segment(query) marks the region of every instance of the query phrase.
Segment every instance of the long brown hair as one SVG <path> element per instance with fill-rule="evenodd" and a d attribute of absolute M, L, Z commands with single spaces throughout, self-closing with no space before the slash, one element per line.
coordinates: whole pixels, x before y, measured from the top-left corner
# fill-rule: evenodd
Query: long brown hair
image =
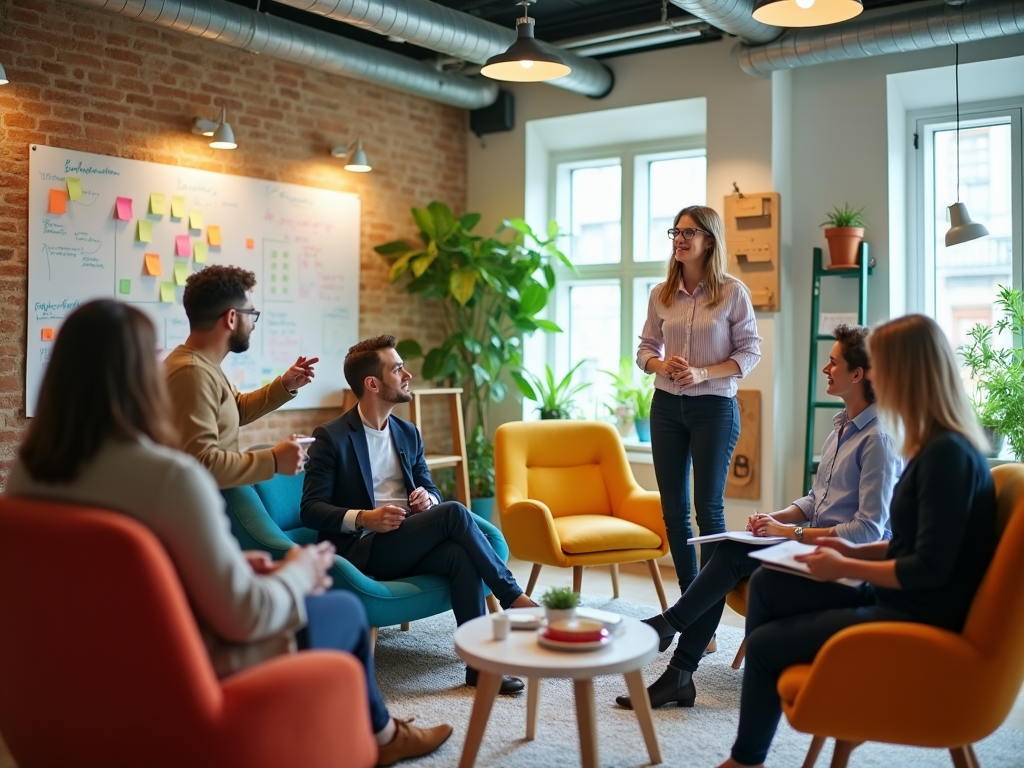
<path fill-rule="evenodd" d="M 894 426 L 902 425 L 902 453 L 908 458 L 915 456 L 938 428 L 958 432 L 983 452 L 988 449 L 987 442 L 970 405 L 952 349 L 942 330 L 934 320 L 924 315 L 912 314 L 883 323 L 873 330 L 868 339 L 872 368 L 873 382 L 879 408 Z"/>
<path fill-rule="evenodd" d="M 19 450 L 19 455 L 29 474 L 39 482 L 71 483 L 94 457 L 109 438 L 134 439 L 144 435 L 161 444 L 175 446 L 178 439 L 168 418 L 170 406 L 163 374 L 156 357 L 156 337 L 153 324 L 142 312 L 128 305 L 110 300 L 98 300 L 84 304 L 69 314 L 59 332 L 41 386 L 36 415 Z"/>
<path fill-rule="evenodd" d="M 710 207 L 694 205 L 683 208 L 675 217 L 673 227 L 677 227 L 681 217 L 688 215 L 693 219 L 698 227 L 710 233 L 711 245 L 706 254 L 704 264 L 704 282 L 710 298 L 710 304 L 714 306 L 721 302 L 724 297 L 724 286 L 727 279 L 727 256 L 723 221 L 718 213 Z M 666 280 L 659 294 L 659 299 L 664 306 L 669 306 L 674 299 L 683 276 L 683 265 L 672 256 L 669 260 Z"/>

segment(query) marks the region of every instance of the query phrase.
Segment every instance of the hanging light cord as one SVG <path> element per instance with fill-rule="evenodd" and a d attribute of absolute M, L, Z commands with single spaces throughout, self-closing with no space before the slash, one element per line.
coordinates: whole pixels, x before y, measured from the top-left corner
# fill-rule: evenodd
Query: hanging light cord
<path fill-rule="evenodd" d="M 960 124 L 959 101 L 958 74 L 958 44 L 955 44 L 955 91 L 956 113 L 956 130 L 957 184 L 957 190 L 956 201 L 960 202 Z"/>

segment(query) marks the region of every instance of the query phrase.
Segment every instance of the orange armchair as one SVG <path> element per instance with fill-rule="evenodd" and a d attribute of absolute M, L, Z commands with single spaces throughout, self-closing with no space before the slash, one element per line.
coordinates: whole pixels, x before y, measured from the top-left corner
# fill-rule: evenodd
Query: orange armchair
<path fill-rule="evenodd" d="M 0 730 L 19 768 L 75 766 L 105 768 L 212 766 L 219 768 L 296 765 L 329 768 L 374 766 L 378 753 L 370 724 L 364 672 L 357 660 L 344 653 L 308 652 L 279 657 L 218 682 L 177 574 L 163 547 L 148 529 L 123 514 L 62 504 L 0 498 L 0 605 L 5 623 L 0 638 Z"/>
<path fill-rule="evenodd" d="M 824 645 L 812 664 L 789 667 L 777 684 L 784 711 L 793 728 L 814 736 L 804 767 L 812 767 L 827 736 L 837 738 L 832 768 L 844 768 L 852 749 L 865 740 L 950 750 L 956 768 L 980 768 L 971 744 L 991 734 L 1006 719 L 1024 680 L 1024 562 L 1024 464 L 1009 464 L 992 469 L 998 496 L 998 519 L 1002 535 L 994 558 L 974 600 L 963 631 L 959 634 L 922 624 L 887 622 L 863 624 L 840 631 Z M 937 672 L 956 669 L 956 706 L 950 706 L 948 680 Z"/>
<path fill-rule="evenodd" d="M 580 592 L 584 565 L 612 565 L 613 588 L 617 598 L 617 564 L 627 562 L 647 561 L 663 611 L 668 607 L 656 560 L 669 552 L 659 493 L 645 491 L 635 482 L 619 437 L 612 426 L 603 422 L 550 420 L 535 422 L 513 422 L 500 425 L 495 436 L 495 474 L 496 500 L 505 539 L 513 556 L 534 563 L 526 593 L 531 594 L 542 566 L 573 567 L 573 590 Z"/>

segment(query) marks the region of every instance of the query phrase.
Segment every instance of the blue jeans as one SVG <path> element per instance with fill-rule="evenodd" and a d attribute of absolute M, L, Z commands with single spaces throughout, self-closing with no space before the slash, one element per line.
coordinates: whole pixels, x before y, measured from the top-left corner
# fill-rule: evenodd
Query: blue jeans
<path fill-rule="evenodd" d="M 350 593 L 334 590 L 319 595 L 306 597 L 307 626 L 297 633 L 296 640 L 300 649 L 322 649 L 346 651 L 355 656 L 365 669 L 370 716 L 374 733 L 378 733 L 388 725 L 390 716 L 376 683 L 369 629 L 365 610 L 357 598 Z"/>
<path fill-rule="evenodd" d="M 692 465 L 694 477 L 694 502 L 700 535 L 725 531 L 724 495 L 731 459 L 740 431 L 739 410 L 735 399 L 714 395 L 692 396 L 676 395 L 656 389 L 651 407 L 651 437 L 654 468 L 659 489 L 670 549 L 678 576 L 681 592 L 685 592 L 697 573 L 695 548 L 685 542 L 693 536 L 690 521 L 690 470 Z M 714 551 L 714 545 L 702 545 L 701 564 L 708 562 Z"/>

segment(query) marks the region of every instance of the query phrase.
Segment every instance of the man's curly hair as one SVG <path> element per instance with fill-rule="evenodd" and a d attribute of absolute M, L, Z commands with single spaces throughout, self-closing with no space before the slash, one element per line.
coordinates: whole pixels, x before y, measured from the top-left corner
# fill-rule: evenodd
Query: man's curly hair
<path fill-rule="evenodd" d="M 251 291 L 256 284 L 254 272 L 231 266 L 211 265 L 188 277 L 183 294 L 183 305 L 192 331 L 207 331 L 212 329 L 220 317 L 230 309 L 239 308 L 245 303 L 247 291 Z"/>
<path fill-rule="evenodd" d="M 865 377 L 863 383 L 865 397 L 869 403 L 875 403 L 875 394 L 870 381 L 866 376 L 866 372 L 871 368 L 867 346 L 867 341 L 869 334 L 869 329 L 862 326 L 839 324 L 833 330 L 833 337 L 842 345 L 844 359 L 851 371 L 859 367 L 865 371 Z"/>

